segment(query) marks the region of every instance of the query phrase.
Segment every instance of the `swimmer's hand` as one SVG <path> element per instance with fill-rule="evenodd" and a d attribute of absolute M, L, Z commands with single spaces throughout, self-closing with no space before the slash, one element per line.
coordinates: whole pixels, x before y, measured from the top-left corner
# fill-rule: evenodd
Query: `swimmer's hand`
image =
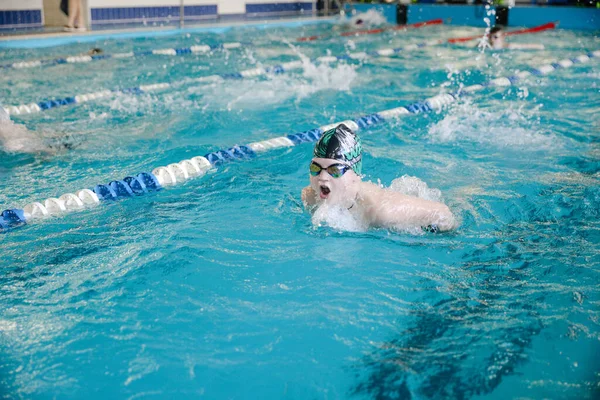
<path fill-rule="evenodd" d="M 306 186 L 302 191 L 301 198 L 305 208 L 309 209 L 310 208 L 314 207 L 316 204 L 316 200 L 317 196 L 314 190 L 309 186 Z"/>

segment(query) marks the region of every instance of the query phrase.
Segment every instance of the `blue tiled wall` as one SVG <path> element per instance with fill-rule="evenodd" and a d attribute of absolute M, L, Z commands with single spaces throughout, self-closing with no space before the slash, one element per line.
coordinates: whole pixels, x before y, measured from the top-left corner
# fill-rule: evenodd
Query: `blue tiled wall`
<path fill-rule="evenodd" d="M 179 18 L 180 10 L 179 6 L 164 6 L 160 7 L 138 7 L 116 8 L 92 8 L 91 13 L 93 23 L 114 22 L 121 20 L 124 22 L 129 22 L 133 20 L 161 19 L 172 18 Z M 184 6 L 184 13 L 186 18 L 201 17 L 217 17 L 217 5 L 199 5 L 197 6 Z"/>
<path fill-rule="evenodd" d="M 4 11 L 0 10 L 0 27 L 9 26 L 17 26 L 21 25 L 26 26 L 30 26 L 41 25 L 42 21 L 42 17 L 41 10 L 16 10 Z"/>
<path fill-rule="evenodd" d="M 186 17 L 192 16 L 204 16 L 208 15 L 216 17 L 217 13 L 217 5 L 198 5 L 194 6 L 184 6 L 184 13 Z"/>
<path fill-rule="evenodd" d="M 510 8 L 508 18 L 509 26 L 518 26 L 531 27 L 549 22 L 560 21 L 559 28 L 596 30 L 600 29 L 600 9 L 571 7 L 518 6 Z M 483 17 L 487 17 L 483 6 L 455 5 L 441 4 L 437 5 L 425 4 L 421 0 L 419 4 L 409 4 L 408 23 L 415 23 L 440 18 L 445 19 L 444 24 L 487 27 Z M 365 12 L 371 9 L 375 9 L 382 13 L 390 23 L 395 23 L 396 4 L 389 5 L 383 4 L 355 4 L 354 8 L 360 12 Z"/>
<path fill-rule="evenodd" d="M 415 4 L 409 6 L 408 13 L 408 23 L 420 22 L 433 19 L 441 18 L 445 19 L 444 24 L 475 26 L 485 28 L 487 25 L 484 19 L 487 15 L 483 5 L 472 6 L 470 5 L 455 5 L 443 4 L 439 5 L 433 4 Z"/>
<path fill-rule="evenodd" d="M 250 4 L 246 4 L 246 14 L 255 14 L 290 12 L 290 13 L 304 11 L 312 11 L 313 7 L 313 2 L 296 2 L 292 3 L 272 3 Z"/>
<path fill-rule="evenodd" d="M 91 12 L 92 24 L 123 22 L 150 20 L 178 19 L 180 10 L 178 6 L 158 6 L 156 7 L 134 7 L 112 8 L 92 8 Z M 272 3 L 246 4 L 246 14 L 292 13 L 312 12 L 313 8 L 313 2 L 300 1 L 291 3 Z M 196 6 L 185 6 L 185 17 L 191 19 L 198 18 L 217 17 L 217 5 L 198 5 Z"/>

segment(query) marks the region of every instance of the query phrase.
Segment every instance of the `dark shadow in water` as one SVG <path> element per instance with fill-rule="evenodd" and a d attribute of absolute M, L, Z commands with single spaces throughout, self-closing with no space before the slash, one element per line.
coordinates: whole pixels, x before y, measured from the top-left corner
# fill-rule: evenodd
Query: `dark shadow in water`
<path fill-rule="evenodd" d="M 522 304 L 514 303 L 501 307 L 500 314 L 494 315 L 495 302 L 501 299 L 504 281 L 519 280 L 517 274 L 510 273 L 505 277 L 495 278 L 492 272 L 485 272 L 489 275 L 484 281 L 470 289 L 464 288 L 455 291 L 452 298 L 439 301 L 429 309 L 414 310 L 412 314 L 416 317 L 415 326 L 406 330 L 400 338 L 390 341 L 381 352 L 370 357 L 366 362 L 370 373 L 367 379 L 356 387 L 355 393 L 368 393 L 375 399 L 447 398 L 456 399 L 468 399 L 475 395 L 489 393 L 500 383 L 503 376 L 513 373 L 516 367 L 527 359 L 523 354 L 531 342 L 533 337 L 539 333 L 542 326 L 534 310 Z M 512 318 L 526 323 L 508 327 L 506 322 L 501 323 L 502 327 L 494 331 L 495 339 L 486 335 L 477 337 L 478 326 L 492 323 L 495 319 L 504 320 L 506 308 L 510 309 Z M 470 298 L 469 289 L 478 291 L 476 299 Z M 514 281 L 510 284 L 514 289 Z"/>
<path fill-rule="evenodd" d="M 482 248 L 466 251 L 458 267 L 465 273 L 445 280 L 450 288 L 445 294 L 428 292 L 429 298 L 414 306 L 412 313 L 416 320 L 413 326 L 403 331 L 400 336 L 388 342 L 379 350 L 365 358 L 356 379 L 362 380 L 352 390 L 353 395 L 365 395 L 374 399 L 466 399 L 491 393 L 499 386 L 503 378 L 516 373 L 517 368 L 528 362 L 528 354 L 534 337 L 542 331 L 543 325 L 539 305 L 544 303 L 546 295 L 542 290 L 532 290 L 528 283 L 543 284 L 545 279 L 576 274 L 577 266 L 557 263 L 557 258 L 569 254 L 585 254 L 590 230 L 594 231 L 594 225 L 587 225 L 587 221 L 596 221 L 600 212 L 600 188 L 571 188 L 567 191 L 565 186 L 540 190 L 536 196 L 525 196 L 506 202 L 499 199 L 497 207 L 505 210 L 495 212 L 500 220 L 508 219 L 495 235 L 498 239 Z M 593 395 L 582 393 L 582 397 Z"/>
<path fill-rule="evenodd" d="M 583 174 L 590 175 L 597 174 L 600 170 L 600 162 L 597 158 L 591 157 L 587 157 L 582 155 L 575 157 L 565 157 L 560 160 L 560 164 L 566 166 L 575 170 Z"/>

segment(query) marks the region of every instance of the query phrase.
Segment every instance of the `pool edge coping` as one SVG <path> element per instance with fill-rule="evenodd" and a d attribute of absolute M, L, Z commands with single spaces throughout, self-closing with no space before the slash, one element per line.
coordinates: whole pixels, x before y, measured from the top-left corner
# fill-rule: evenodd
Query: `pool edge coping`
<path fill-rule="evenodd" d="M 12 49 L 21 48 L 42 48 L 77 43 L 82 43 L 117 38 L 164 37 L 184 33 L 207 32 L 215 32 L 220 33 L 235 27 L 266 27 L 309 25 L 336 21 L 337 17 L 310 17 L 306 18 L 285 18 L 273 20 L 244 21 L 236 21 L 218 22 L 189 25 L 182 28 L 170 26 L 162 26 L 142 27 L 83 32 L 79 33 L 55 32 L 35 34 L 14 35 L 0 36 L 0 48 Z"/>

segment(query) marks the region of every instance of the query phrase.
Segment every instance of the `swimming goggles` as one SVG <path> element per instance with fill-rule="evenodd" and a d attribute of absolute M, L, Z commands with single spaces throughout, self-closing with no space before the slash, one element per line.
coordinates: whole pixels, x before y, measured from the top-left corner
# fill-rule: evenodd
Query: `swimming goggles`
<path fill-rule="evenodd" d="M 313 161 L 310 165 L 309 169 L 311 175 L 316 177 L 320 174 L 322 170 L 326 170 L 328 174 L 334 178 L 338 178 L 344 175 L 350 168 L 350 166 L 342 164 L 333 164 L 325 168 Z"/>

